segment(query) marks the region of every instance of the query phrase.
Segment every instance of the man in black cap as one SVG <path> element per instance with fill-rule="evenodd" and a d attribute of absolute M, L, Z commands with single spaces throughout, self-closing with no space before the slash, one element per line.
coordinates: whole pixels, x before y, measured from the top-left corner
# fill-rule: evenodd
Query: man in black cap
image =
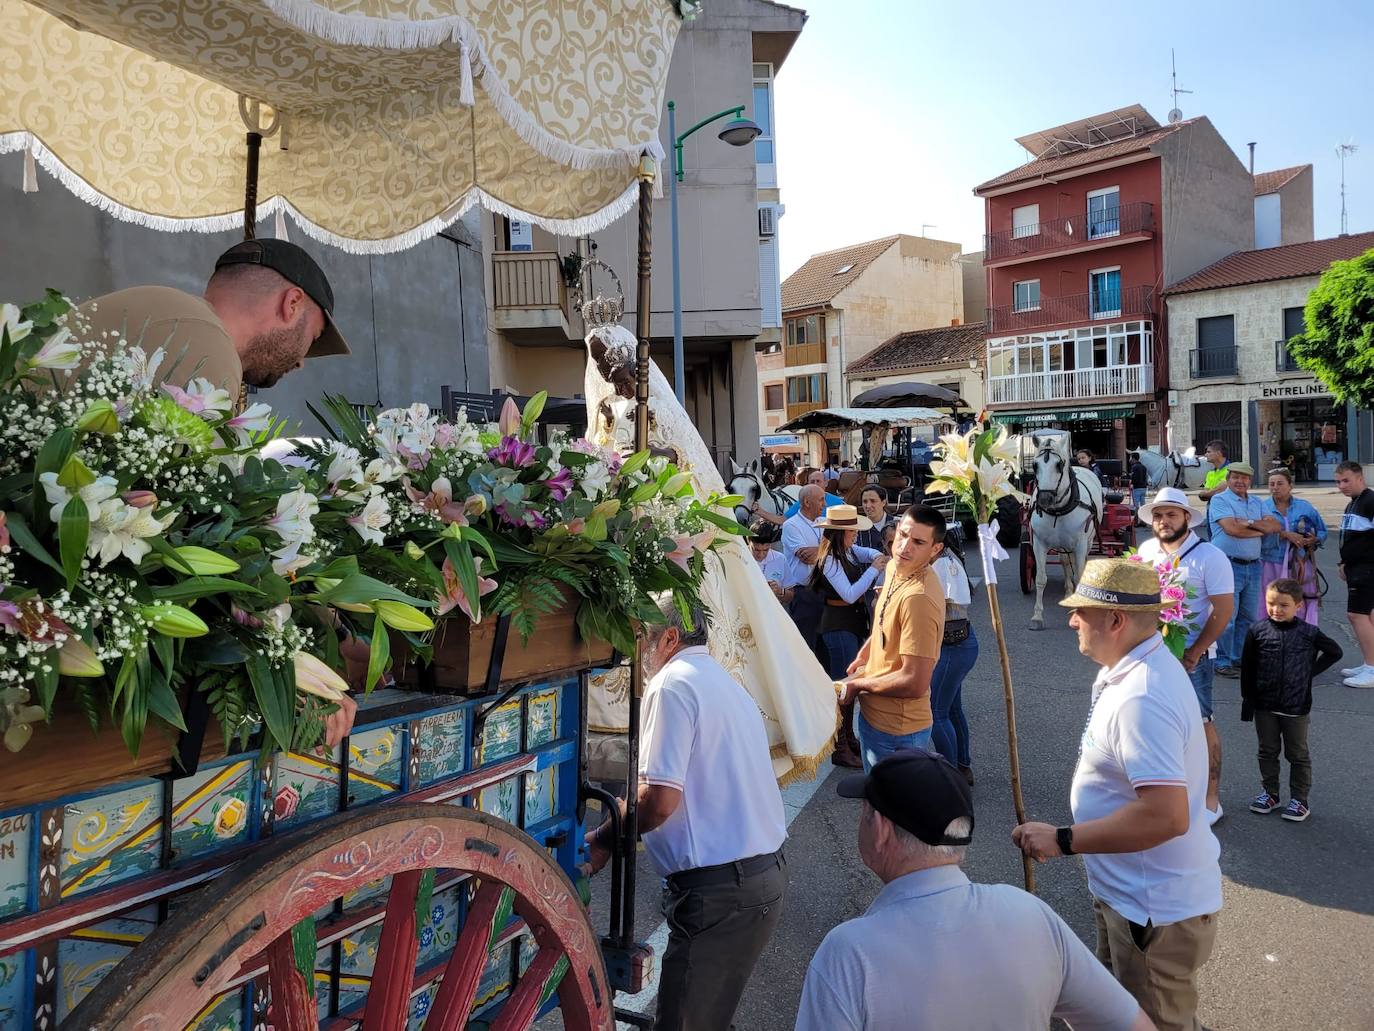
<path fill-rule="evenodd" d="M 306 358 L 350 353 L 333 320 L 334 295 L 325 274 L 305 250 L 285 240 L 264 239 L 239 242 L 219 257 L 202 298 L 164 285 L 133 287 L 96 298 L 79 306 L 77 318 L 94 330 L 97 338 L 106 333 L 121 336 L 151 355 L 161 347 L 167 356 L 155 371 L 157 380 L 183 386 L 193 377 L 202 377 L 237 398 L 243 383 L 268 388 L 289 372 L 302 366 Z"/>
<path fill-rule="evenodd" d="M 903 750 L 878 761 L 869 774 L 849 776 L 838 785 L 840 796 L 865 800 L 857 834 L 861 860 L 885 883 L 865 915 L 834 928 L 825 938 L 808 968 L 796 1025 L 797 1031 L 917 1031 L 954 1028 L 1013 1029 L 1048 1026 L 1051 1017 L 1062 1018 L 1077 1030 L 1145 1031 L 1154 1027 L 1139 1006 L 1047 904 L 1013 886 L 972 884 L 959 867 L 972 836 L 974 812 L 970 787 L 956 769 L 940 757 L 920 750 Z"/>

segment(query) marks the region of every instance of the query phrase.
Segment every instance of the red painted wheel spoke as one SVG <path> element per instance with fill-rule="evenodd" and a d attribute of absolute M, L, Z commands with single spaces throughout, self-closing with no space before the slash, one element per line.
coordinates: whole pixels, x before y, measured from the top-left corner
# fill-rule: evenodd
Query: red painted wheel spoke
<path fill-rule="evenodd" d="M 491 1031 L 526 1031 L 531 1026 L 540 1007 L 557 987 L 557 982 L 567 970 L 567 961 L 565 955 L 556 949 L 542 947 L 491 1027 Z"/>
<path fill-rule="evenodd" d="M 419 870 L 406 870 L 393 876 L 362 1024 L 363 1031 L 405 1031 L 414 980 L 418 943 L 416 923 L 416 900 L 423 872 Z"/>
<path fill-rule="evenodd" d="M 426 1031 L 461 1031 L 467 1024 L 483 970 L 486 964 L 493 934 L 501 929 L 494 924 L 498 913 L 510 913 L 509 889 L 498 882 L 484 880 L 469 908 L 461 934 L 445 970 L 440 987 L 426 1020 Z"/>
<path fill-rule="evenodd" d="M 289 930 L 273 941 L 264 952 L 268 963 L 268 979 L 270 994 L 270 1019 L 276 1031 L 317 1031 L 318 1019 L 314 986 L 303 978 L 297 967 L 291 932 Z"/>

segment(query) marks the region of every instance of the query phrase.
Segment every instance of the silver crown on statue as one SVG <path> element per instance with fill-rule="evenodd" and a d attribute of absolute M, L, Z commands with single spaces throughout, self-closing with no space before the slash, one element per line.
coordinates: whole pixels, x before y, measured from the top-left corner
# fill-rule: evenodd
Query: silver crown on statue
<path fill-rule="evenodd" d="M 624 303 L 622 298 L 609 299 L 599 294 L 582 303 L 580 310 L 587 331 L 598 329 L 620 324 L 624 310 Z"/>

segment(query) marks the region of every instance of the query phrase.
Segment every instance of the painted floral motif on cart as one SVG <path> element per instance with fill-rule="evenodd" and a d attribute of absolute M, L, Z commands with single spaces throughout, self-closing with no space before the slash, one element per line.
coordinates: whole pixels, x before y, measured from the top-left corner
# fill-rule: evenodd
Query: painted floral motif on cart
<path fill-rule="evenodd" d="M 61 1022 L 91 990 L 156 927 L 157 906 L 145 906 L 137 910 L 78 930 L 59 940 L 57 960 L 58 973 L 57 1018 Z"/>
<path fill-rule="evenodd" d="M 291 752 L 276 757 L 273 787 L 274 832 L 279 833 L 288 827 L 324 817 L 338 811 L 340 774 L 341 746 L 337 746 L 332 753 L 321 746 L 307 754 Z"/>
<path fill-rule="evenodd" d="M 400 791 L 402 772 L 402 752 L 400 735 L 396 727 L 384 727 L 354 735 L 349 740 L 349 805 L 363 804 Z"/>
<path fill-rule="evenodd" d="M 465 768 L 467 713 L 463 708 L 427 717 L 419 721 L 419 730 L 411 745 L 416 768 L 416 778 L 419 784 L 429 784 L 445 777 L 462 772 Z"/>
<path fill-rule="evenodd" d="M 458 921 L 461 895 L 464 886 L 460 884 L 435 894 L 432 899 L 428 919 L 420 929 L 417 965 L 423 966 L 438 959 L 452 950 L 457 940 L 459 925 Z"/>
<path fill-rule="evenodd" d="M 242 1031 L 243 1027 L 244 1001 L 242 988 L 238 988 L 220 995 L 190 1023 L 185 1031 Z"/>
<path fill-rule="evenodd" d="M 559 767 L 555 765 L 525 775 L 525 805 L 523 826 L 527 828 L 552 817 L 556 809 L 557 777 Z"/>
<path fill-rule="evenodd" d="M 488 1004 L 509 991 L 511 984 L 511 975 L 512 953 L 510 944 L 502 944 L 490 953 L 479 982 L 474 1008 Z"/>
<path fill-rule="evenodd" d="M 27 950 L 0 957 L 0 1027 L 17 1027 L 21 1025 L 26 981 L 25 970 L 29 954 Z"/>
<path fill-rule="evenodd" d="M 189 777 L 173 781 L 172 843 L 174 856 L 180 860 L 248 839 L 249 817 L 253 781 L 252 762 L 242 761 L 215 768 L 203 770 Z"/>
<path fill-rule="evenodd" d="M 114 884 L 158 868 L 161 845 L 161 783 L 152 783 L 66 804 L 62 842 L 62 898 L 70 897 Z"/>
<path fill-rule="evenodd" d="M 33 814 L 20 813 L 0 818 L 0 918 L 26 909 L 30 876 L 30 853 L 34 820 Z"/>
<path fill-rule="evenodd" d="M 518 801 L 520 777 L 509 778 L 482 790 L 479 796 L 479 810 L 506 822 L 518 824 Z"/>
<path fill-rule="evenodd" d="M 522 724 L 520 699 L 516 698 L 488 713 L 480 731 L 480 741 L 473 743 L 478 765 L 483 765 L 519 754 Z"/>
<path fill-rule="evenodd" d="M 557 687 L 545 692 L 529 696 L 527 703 L 526 749 L 531 750 L 547 744 L 556 739 L 558 735 L 558 725 L 559 691 Z"/>
<path fill-rule="evenodd" d="M 339 990 L 339 1007 L 341 1012 L 366 997 L 377 956 L 382 926 L 379 922 L 345 937 L 341 943 L 341 952 Z M 322 984 L 317 974 L 317 998 L 323 992 L 323 1001 L 327 1002 L 329 960 L 328 949 L 323 949 L 317 964 L 322 965 L 326 975 Z"/>

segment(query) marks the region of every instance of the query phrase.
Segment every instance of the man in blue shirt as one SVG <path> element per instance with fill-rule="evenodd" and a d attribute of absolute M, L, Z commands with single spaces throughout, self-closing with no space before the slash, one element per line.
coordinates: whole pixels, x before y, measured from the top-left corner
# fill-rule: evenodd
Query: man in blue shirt
<path fill-rule="evenodd" d="M 1252 466 L 1242 462 L 1232 462 L 1227 466 L 1226 489 L 1212 497 L 1208 509 L 1211 543 L 1225 554 L 1231 563 L 1234 576 L 1235 607 L 1230 623 L 1218 642 L 1217 675 L 1232 678 L 1239 677 L 1240 655 L 1249 626 L 1257 616 L 1260 604 L 1261 567 L 1260 563 L 1264 536 L 1282 530 L 1282 524 L 1274 517 L 1266 515 L 1263 501 L 1248 494 L 1253 476 Z"/>

